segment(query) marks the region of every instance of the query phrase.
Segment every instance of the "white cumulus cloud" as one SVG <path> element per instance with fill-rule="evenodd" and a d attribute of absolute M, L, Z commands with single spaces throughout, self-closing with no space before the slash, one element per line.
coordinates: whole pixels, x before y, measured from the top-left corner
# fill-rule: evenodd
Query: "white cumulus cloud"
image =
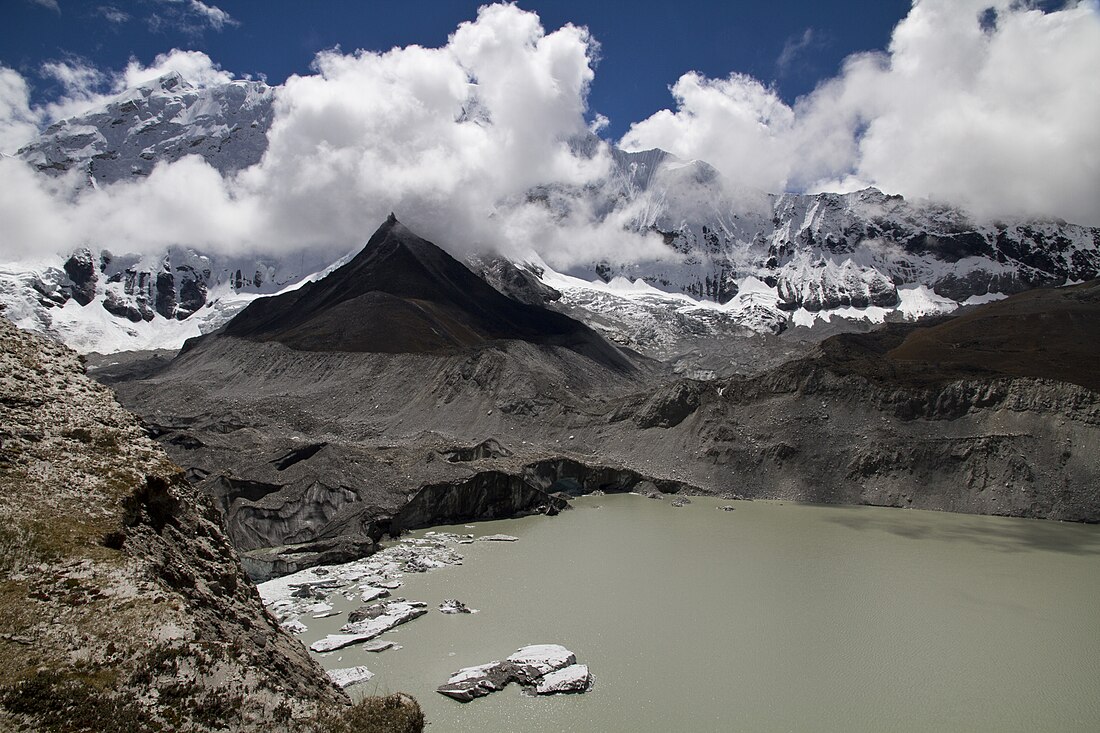
<path fill-rule="evenodd" d="M 672 88 L 676 111 L 664 110 L 632 126 L 621 142 L 628 150 L 661 147 L 680 156 L 708 160 L 734 181 L 771 190 L 824 190 L 873 185 L 914 198 L 930 198 L 966 206 L 980 215 L 1055 215 L 1083 223 L 1100 224 L 1100 124 L 1100 12 L 1096 0 L 1084 0 L 1050 12 L 1013 0 L 917 0 L 908 15 L 895 27 L 887 52 L 850 56 L 840 74 L 791 106 L 759 81 L 736 73 L 724 79 L 709 79 L 695 73 L 685 74 Z"/>
<path fill-rule="evenodd" d="M 328 50 L 317 55 L 313 74 L 292 77 L 277 91 L 275 117 L 262 162 L 226 179 L 196 156 L 158 166 L 147 179 L 122 182 L 55 198 L 56 211 L 38 224 L 61 232 L 42 241 L 149 250 L 175 242 L 221 252 L 284 252 L 318 248 L 335 255 L 362 244 L 391 210 L 420 234 L 455 250 L 494 248 L 547 253 L 552 264 L 567 260 L 589 260 L 626 247 L 652 254 L 665 251 L 657 240 L 625 233 L 621 222 L 607 221 L 597 229 L 588 210 L 554 211 L 526 197 L 534 186 L 576 187 L 597 180 L 609 170 L 606 147 L 592 158 L 573 153 L 567 141 L 587 131 L 587 96 L 596 46 L 586 29 L 569 25 L 547 33 L 536 15 L 509 4 L 483 7 L 475 20 L 461 24 L 441 48 L 406 47 L 383 52 Z M 133 62 L 111 82 L 128 87 L 174 69 L 196 84 L 214 84 L 230 79 L 202 53 L 175 51 L 145 67 Z M 77 69 L 57 72 L 81 79 Z"/>
<path fill-rule="evenodd" d="M 178 243 L 213 252 L 284 253 L 313 249 L 335 256 L 363 243 L 391 210 L 420 234 L 454 250 L 492 248 L 539 253 L 554 267 L 603 259 L 644 259 L 669 253 L 657 238 L 627 232 L 628 210 L 598 220 L 583 202 L 557 207 L 561 192 L 585 186 L 608 174 L 606 146 L 590 157 L 575 153 L 567 141 L 603 124 L 586 106 L 598 48 L 586 29 L 570 25 L 548 32 L 535 14 L 507 4 L 485 6 L 438 48 L 411 46 L 383 52 L 327 50 L 317 55 L 312 74 L 292 77 L 278 90 L 266 156 L 253 167 L 224 178 L 197 156 L 158 166 L 149 177 L 91 188 L 37 174 L 19 160 L 0 160 L 0 259 L 85 246 L 150 251 Z M 919 0 L 896 28 L 887 52 L 851 56 L 839 74 L 791 106 L 761 81 L 735 73 L 719 80 L 688 72 L 671 89 L 677 105 L 632 126 L 621 143 L 631 149 L 661 147 L 684 159 L 702 159 L 717 167 L 733 185 L 770 191 L 845 188 L 871 184 L 892 192 L 962 204 L 983 215 L 1052 215 L 1100 225 L 1100 79 L 1100 12 L 1094 0 L 1047 12 L 1010 0 Z M 30 105 L 26 81 L 14 70 L 0 68 L 0 149 L 11 152 L 52 119 L 100 104 L 114 93 L 174 70 L 196 86 L 218 85 L 234 78 L 201 52 L 174 50 L 145 65 L 133 60 L 124 70 L 104 73 L 72 59 L 42 69 L 63 91 L 49 106 Z"/>
<path fill-rule="evenodd" d="M 41 118 L 40 114 L 31 108 L 29 97 L 29 90 L 25 80 L 19 73 L 12 69 L 0 66 L 0 151 L 9 152 L 14 151 L 34 138 L 37 133 Z"/>
<path fill-rule="evenodd" d="M 192 11 L 204 19 L 214 29 L 220 31 L 227 25 L 236 25 L 239 23 L 234 19 L 225 11 L 216 6 L 206 4 L 200 0 L 190 0 L 190 7 Z"/>

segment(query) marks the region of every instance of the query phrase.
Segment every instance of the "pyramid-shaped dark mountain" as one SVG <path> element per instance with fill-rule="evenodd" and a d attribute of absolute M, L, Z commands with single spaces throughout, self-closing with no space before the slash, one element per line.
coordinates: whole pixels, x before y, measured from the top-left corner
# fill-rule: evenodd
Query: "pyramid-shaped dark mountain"
<path fill-rule="evenodd" d="M 299 351 L 410 353 L 446 353 L 498 340 L 516 340 L 568 348 L 617 370 L 631 369 L 630 361 L 590 328 L 563 314 L 506 297 L 437 246 L 415 235 L 391 215 L 354 259 L 327 276 L 294 291 L 254 301 L 227 325 L 222 334 L 259 341 L 277 341 Z"/>

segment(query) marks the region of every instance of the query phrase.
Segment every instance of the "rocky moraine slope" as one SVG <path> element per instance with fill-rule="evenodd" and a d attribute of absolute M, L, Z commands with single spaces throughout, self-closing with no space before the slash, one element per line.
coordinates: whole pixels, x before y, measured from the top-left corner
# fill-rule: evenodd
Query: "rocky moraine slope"
<path fill-rule="evenodd" d="M 0 316 L 0 729 L 7 731 L 88 731 L 130 733 L 145 731 L 381 731 L 367 702 L 354 708 L 297 641 L 284 632 L 266 611 L 220 526 L 218 513 L 208 498 L 191 486 L 133 416 L 121 409 L 107 389 L 86 377 L 79 357 L 69 349 L 20 330 Z M 412 703 L 402 702 L 396 708 L 418 715 Z"/>
<path fill-rule="evenodd" d="M 501 296 L 436 247 L 390 219 L 350 264 L 299 292 L 257 301 L 220 332 L 192 341 L 173 362 L 121 365 L 98 372 L 147 423 L 189 475 L 221 504 L 231 538 L 257 578 L 368 551 L 382 535 L 402 528 L 560 508 L 563 496 L 597 489 L 876 504 L 1085 521 L 1100 521 L 1100 462 L 1090 447 L 1100 439 L 1100 387 L 1087 366 L 1099 358 L 1093 335 L 1100 332 L 1100 287 L 1097 283 L 1024 293 L 938 323 L 890 324 L 880 331 L 831 337 L 810 354 L 753 376 L 701 381 L 676 378 L 667 365 L 612 346 L 579 322 Z"/>

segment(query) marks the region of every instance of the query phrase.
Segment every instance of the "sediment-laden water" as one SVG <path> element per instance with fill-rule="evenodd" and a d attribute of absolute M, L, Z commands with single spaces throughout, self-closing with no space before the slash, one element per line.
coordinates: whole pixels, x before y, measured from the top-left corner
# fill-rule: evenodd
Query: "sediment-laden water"
<path fill-rule="evenodd" d="M 585 497 L 561 515 L 436 528 L 460 533 L 516 535 L 518 542 L 457 545 L 465 564 L 407 576 L 394 595 L 429 602 L 430 613 L 383 635 L 404 648 L 371 654 L 352 647 L 318 656 L 326 668 L 367 665 L 377 676 L 350 689 L 352 695 L 403 690 L 418 697 L 436 731 L 1094 731 L 1100 729 L 1100 527 L 867 507 L 830 507 L 739 501 L 732 512 L 717 509 L 726 502 L 699 498 L 686 507 L 631 495 Z M 515 686 L 465 705 L 433 692 L 457 668 L 493 661 L 533 643 L 562 643 L 589 665 L 597 681 L 588 694 L 537 698 L 523 696 Z M 307 644 L 337 629 L 346 620 L 343 614 L 321 620 L 305 618 L 310 630 L 299 637 Z M 437 612 L 440 601 L 455 597 L 481 613 L 448 616 Z M 337 595 L 329 601 L 341 612 L 359 606 Z"/>

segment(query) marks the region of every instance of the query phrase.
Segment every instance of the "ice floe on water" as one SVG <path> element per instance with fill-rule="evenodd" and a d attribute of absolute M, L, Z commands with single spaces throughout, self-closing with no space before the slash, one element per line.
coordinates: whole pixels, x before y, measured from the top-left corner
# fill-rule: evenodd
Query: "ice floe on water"
<path fill-rule="evenodd" d="M 555 644 L 541 644 L 523 647 L 504 660 L 461 669 L 456 672 L 442 685 L 437 688 L 437 692 L 460 702 L 468 702 L 504 688 L 511 682 L 516 682 L 526 690 L 540 695 L 586 692 L 591 686 L 592 681 L 587 665 L 578 664 L 575 654 L 563 646 Z"/>
<path fill-rule="evenodd" d="M 428 613 L 427 603 L 401 598 L 387 600 L 391 593 L 401 587 L 405 575 L 461 564 L 464 558 L 452 549 L 460 540 L 472 541 L 472 536 L 429 531 L 423 538 L 407 538 L 371 556 L 339 565 L 314 567 L 259 584 L 258 589 L 264 604 L 288 633 L 299 635 L 308 632 L 310 621 L 340 615 L 329 599 L 341 595 L 345 600 L 367 603 L 387 599 L 352 611 L 338 634 L 331 634 L 309 646 L 316 653 L 324 653 L 355 644 L 363 646 L 388 630 Z M 379 642 L 366 650 L 375 651 L 396 647 L 391 642 Z"/>
<path fill-rule="evenodd" d="M 573 664 L 567 667 L 547 673 L 536 684 L 536 694 L 543 695 L 565 693 L 578 693 L 587 691 L 591 683 L 591 678 L 588 666 L 583 664 Z"/>
<path fill-rule="evenodd" d="M 322 613 L 332 609 L 326 600 L 334 594 L 366 602 L 387 596 L 389 592 L 400 588 L 405 575 L 463 563 L 463 557 L 451 547 L 461 540 L 472 540 L 473 536 L 439 532 L 428 532 L 421 538 L 407 538 L 368 557 L 338 565 L 313 567 L 261 583 L 257 587 L 264 603 L 281 622 L 301 616 Z"/>
<path fill-rule="evenodd" d="M 420 537 L 406 538 L 371 556 L 339 565 L 314 567 L 257 585 L 262 601 L 286 631 L 299 636 L 309 631 L 310 621 L 341 614 L 329 600 L 341 598 L 366 604 L 348 612 L 347 621 L 339 630 L 308 645 L 314 654 L 326 654 L 354 645 L 359 651 L 374 652 L 402 648 L 391 641 L 376 638 L 397 626 L 408 623 L 430 612 L 426 602 L 388 597 L 402 585 L 404 576 L 462 564 L 463 558 L 453 547 L 477 541 L 511 543 L 519 538 L 502 534 L 480 536 L 430 531 Z M 540 695 L 587 691 L 592 685 L 587 665 L 578 664 L 575 655 L 563 646 L 552 644 L 524 646 L 506 659 L 458 671 L 438 691 L 464 703 L 502 688 L 515 681 L 528 693 Z M 365 665 L 329 670 L 329 676 L 339 687 L 347 687 L 372 679 L 374 675 Z M 466 614 L 479 612 L 457 599 L 445 599 L 437 609 L 444 614 Z"/>
<path fill-rule="evenodd" d="M 352 685 L 370 680 L 374 675 L 366 666 L 356 666 L 355 667 L 335 669 L 328 670 L 328 675 L 333 682 L 338 686 L 342 688 L 346 688 Z"/>
<path fill-rule="evenodd" d="M 378 604 L 368 610 L 368 616 L 364 620 L 345 624 L 341 629 L 341 633 L 328 635 L 310 645 L 311 651 L 320 653 L 332 651 L 358 643 L 368 641 L 399 625 L 415 619 L 427 613 L 427 604 L 422 602 L 397 600 Z M 370 611 L 377 611 L 376 615 L 370 613 Z"/>

